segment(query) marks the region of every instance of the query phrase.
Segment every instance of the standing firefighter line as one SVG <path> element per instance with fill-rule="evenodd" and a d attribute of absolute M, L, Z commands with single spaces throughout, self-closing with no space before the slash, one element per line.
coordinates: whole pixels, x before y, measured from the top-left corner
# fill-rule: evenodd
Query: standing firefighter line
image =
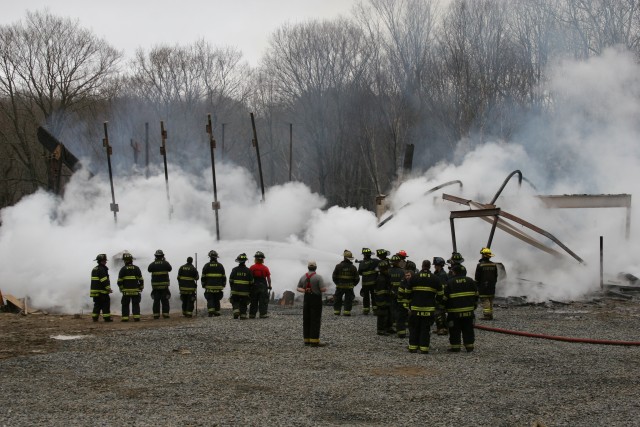
<path fill-rule="evenodd" d="M 193 265 L 193 258 L 188 256 L 186 264 L 182 265 L 179 269 L 177 278 L 179 287 L 180 297 L 182 301 L 182 313 L 184 317 L 191 318 L 193 315 L 194 305 L 197 295 L 197 282 L 199 279 L 199 275 L 197 270 Z"/>
<path fill-rule="evenodd" d="M 481 258 L 477 265 L 475 273 L 475 281 L 477 282 L 479 294 L 483 309 L 483 319 L 488 320 L 493 320 L 493 302 L 495 294 L 496 285 L 498 278 L 498 265 L 489 259 L 494 256 L 490 249 L 485 247 L 480 250 Z"/>
<path fill-rule="evenodd" d="M 232 304 L 234 319 L 247 319 L 247 307 L 249 303 L 251 290 L 254 283 L 254 279 L 250 270 L 245 264 L 248 259 L 245 253 L 240 253 L 235 260 L 238 264 L 238 266 L 234 267 L 230 273 L 229 280 L 231 291 L 231 295 L 230 299 Z"/>
<path fill-rule="evenodd" d="M 336 286 L 334 305 L 334 315 L 340 315 L 342 311 L 344 298 L 344 316 L 351 316 L 352 305 L 355 297 L 354 288 L 359 283 L 359 277 L 357 268 L 352 264 L 353 256 L 350 250 L 344 250 L 343 255 L 343 261 L 337 264 L 332 275 L 332 280 Z"/>
<path fill-rule="evenodd" d="M 159 248 L 154 254 L 155 260 L 148 266 L 148 270 L 151 274 L 151 280 L 152 290 L 151 294 L 153 301 L 153 319 L 160 319 L 160 311 L 162 307 L 162 318 L 169 318 L 170 306 L 170 300 L 171 294 L 169 290 L 170 282 L 169 274 L 172 270 L 172 266 L 165 260 L 164 252 Z"/>
<path fill-rule="evenodd" d="M 129 321 L 130 304 L 134 322 L 140 321 L 141 316 L 140 311 L 141 293 L 144 287 L 144 280 L 140 268 L 133 264 L 133 256 L 129 253 L 124 253 L 122 257 L 125 264 L 119 271 L 118 282 L 118 286 L 122 295 L 121 303 L 122 309 L 122 314 L 121 321 L 125 322 Z"/>
<path fill-rule="evenodd" d="M 93 321 L 97 323 L 101 312 L 105 322 L 112 322 L 110 310 L 110 298 L 109 294 L 112 293 L 109 277 L 107 264 L 107 258 L 106 254 L 100 254 L 96 256 L 97 265 L 92 270 L 91 276 L 90 295 L 93 299 L 94 305 L 92 316 Z"/>
<path fill-rule="evenodd" d="M 218 262 L 218 254 L 215 250 L 211 250 L 208 254 L 210 261 L 203 266 L 202 273 L 202 286 L 205 290 L 204 294 L 207 301 L 207 305 L 208 317 L 220 316 L 220 302 L 223 296 L 223 290 L 226 286 L 227 279 L 224 267 L 221 263 Z"/>

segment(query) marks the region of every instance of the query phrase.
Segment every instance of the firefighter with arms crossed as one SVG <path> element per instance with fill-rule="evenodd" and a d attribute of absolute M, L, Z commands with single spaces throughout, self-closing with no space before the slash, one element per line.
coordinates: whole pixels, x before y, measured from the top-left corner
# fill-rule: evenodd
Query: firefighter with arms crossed
<path fill-rule="evenodd" d="M 129 321 L 130 305 L 134 321 L 140 321 L 140 310 L 141 292 L 144 287 L 144 282 L 140 268 L 133 264 L 133 256 L 129 253 L 125 253 L 121 256 L 125 264 L 120 270 L 118 278 L 118 286 L 122 295 L 121 303 L 122 309 L 122 314 L 121 321 L 125 322 Z"/>

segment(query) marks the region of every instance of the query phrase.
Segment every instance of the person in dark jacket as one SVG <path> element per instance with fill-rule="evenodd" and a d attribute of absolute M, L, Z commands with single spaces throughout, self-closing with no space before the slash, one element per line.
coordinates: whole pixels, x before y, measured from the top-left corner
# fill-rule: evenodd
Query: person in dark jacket
<path fill-rule="evenodd" d="M 448 330 L 446 316 L 446 311 L 443 305 L 441 305 L 436 308 L 435 322 L 436 326 L 436 331 L 437 335 L 448 335 Z M 442 283 L 444 285 L 446 284 L 450 277 L 444 269 L 445 264 L 445 260 L 441 257 L 434 257 L 433 260 L 434 271 L 433 273 Z"/>
<path fill-rule="evenodd" d="M 233 309 L 233 315 L 234 319 L 247 319 L 247 307 L 249 303 L 251 289 L 254 283 L 254 279 L 250 270 L 246 265 L 248 259 L 245 253 L 240 253 L 235 260 L 238 264 L 238 266 L 234 267 L 230 273 L 229 280 L 231 291 L 231 301 Z"/>
<path fill-rule="evenodd" d="M 496 285 L 498 278 L 498 267 L 490 258 L 494 256 L 490 249 L 485 247 L 480 250 L 481 258 L 477 265 L 475 273 L 475 281 L 477 282 L 480 299 L 483 307 L 483 319 L 488 320 L 493 320 L 493 302 L 495 294 Z"/>
<path fill-rule="evenodd" d="M 193 265 L 193 257 L 188 257 L 186 263 L 179 268 L 177 277 L 178 281 L 180 296 L 182 303 L 182 313 L 184 317 L 190 318 L 193 316 L 194 304 L 197 297 L 197 282 L 199 279 L 199 275 L 197 270 Z"/>
<path fill-rule="evenodd" d="M 141 293 L 144 287 L 144 280 L 140 268 L 133 264 L 133 256 L 129 253 L 125 252 L 122 257 L 125 264 L 119 271 L 118 282 L 118 286 L 122 295 L 121 303 L 122 309 L 122 314 L 121 321 L 125 322 L 129 321 L 130 305 L 134 321 L 140 321 L 141 316 L 140 311 Z"/>
<path fill-rule="evenodd" d="M 396 323 L 397 336 L 400 338 L 405 338 L 407 334 L 408 318 L 409 294 L 410 296 L 409 286 L 410 280 L 417 274 L 415 262 L 408 260 L 405 265 L 405 269 L 402 270 L 403 274 L 398 290 L 397 296 L 398 308 Z"/>
<path fill-rule="evenodd" d="M 320 342 L 320 333 L 323 303 L 322 305 L 322 293 L 327 291 L 322 276 L 316 274 L 317 266 L 316 261 L 308 261 L 308 272 L 303 275 L 299 280 L 297 287 L 297 292 L 304 293 L 303 312 L 303 331 L 304 345 L 314 347 L 322 347 L 326 345 Z"/>
<path fill-rule="evenodd" d="M 353 256 L 349 250 L 343 251 L 343 261 L 336 265 L 331 278 L 336 286 L 336 291 L 334 297 L 334 315 L 341 315 L 344 298 L 344 316 L 350 316 L 353 302 L 355 296 L 354 291 L 354 287 L 358 284 L 359 280 L 358 269 L 352 264 Z"/>
<path fill-rule="evenodd" d="M 218 254 L 215 250 L 211 250 L 208 255 L 210 259 L 203 267 L 201 280 L 202 286 L 205 290 L 205 297 L 207 301 L 208 317 L 220 316 L 220 302 L 223 296 L 223 290 L 226 286 L 227 279 L 224 267 L 221 263 L 218 262 Z"/>
<path fill-rule="evenodd" d="M 92 270 L 91 274 L 90 297 L 93 297 L 94 306 L 92 314 L 92 321 L 97 322 L 101 313 L 105 322 L 112 322 L 110 310 L 110 298 L 109 294 L 112 293 L 109 277 L 107 264 L 107 258 L 106 254 L 100 254 L 96 256 L 97 265 Z"/>
<path fill-rule="evenodd" d="M 254 256 L 254 264 L 249 268 L 254 279 L 254 283 L 251 292 L 250 299 L 249 318 L 255 318 L 258 312 L 260 318 L 268 318 L 268 310 L 269 296 L 272 289 L 271 280 L 271 274 L 269 269 L 264 263 L 265 256 L 263 252 L 257 251 Z"/>
<path fill-rule="evenodd" d="M 169 289 L 170 283 L 169 272 L 173 271 L 170 263 L 165 260 L 165 256 L 162 250 L 158 249 L 154 254 L 155 260 L 148 266 L 148 270 L 151 274 L 151 283 L 152 289 L 151 296 L 153 300 L 153 304 L 152 308 L 153 312 L 153 319 L 160 319 L 160 310 L 162 307 L 162 314 L 163 318 L 169 318 L 171 293 Z"/>
<path fill-rule="evenodd" d="M 409 329 L 410 333 L 409 342 L 409 352 L 415 352 L 419 351 L 423 354 L 429 353 L 430 337 L 430 328 L 433 323 L 436 307 L 441 301 L 443 294 L 442 282 L 429 271 L 431 264 L 429 260 L 423 260 L 421 271 L 414 275 L 409 282 L 407 292 L 409 301 L 408 305 L 409 313 Z"/>
<path fill-rule="evenodd" d="M 392 292 L 391 307 L 391 312 L 392 326 L 397 331 L 398 337 L 406 337 L 406 311 L 399 300 L 401 297 L 399 292 L 401 283 L 406 271 L 399 267 L 400 256 L 395 255 L 390 258 L 391 266 L 389 269 L 389 274 Z"/>
<path fill-rule="evenodd" d="M 377 322 L 377 335 L 389 335 L 396 332 L 392 326 L 391 312 L 392 290 L 391 281 L 389 273 L 389 262 L 385 260 L 378 263 L 378 273 L 375 284 L 375 299 Z"/>
<path fill-rule="evenodd" d="M 447 319 L 449 331 L 450 352 L 459 352 L 461 349 L 461 340 L 467 352 L 473 351 L 475 338 L 474 331 L 474 312 L 477 306 L 478 298 L 478 290 L 475 281 L 469 277 L 465 276 L 460 265 L 454 265 L 452 268 L 454 277 L 448 280 L 444 290 L 443 300 L 447 311 Z"/>
<path fill-rule="evenodd" d="M 363 259 L 358 265 L 358 274 L 362 277 L 360 294 L 363 299 L 363 307 L 362 312 L 364 315 L 368 315 L 372 306 L 374 306 L 373 302 L 375 299 L 375 289 L 377 274 L 376 268 L 379 261 L 372 258 L 372 252 L 370 248 L 362 248 Z"/>

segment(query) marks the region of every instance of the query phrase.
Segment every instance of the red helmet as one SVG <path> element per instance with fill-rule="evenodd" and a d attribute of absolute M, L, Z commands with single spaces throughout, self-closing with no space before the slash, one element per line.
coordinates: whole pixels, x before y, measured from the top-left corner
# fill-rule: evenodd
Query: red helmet
<path fill-rule="evenodd" d="M 407 257 L 408 257 L 408 256 L 405 250 L 401 250 L 396 254 L 403 259 Z"/>

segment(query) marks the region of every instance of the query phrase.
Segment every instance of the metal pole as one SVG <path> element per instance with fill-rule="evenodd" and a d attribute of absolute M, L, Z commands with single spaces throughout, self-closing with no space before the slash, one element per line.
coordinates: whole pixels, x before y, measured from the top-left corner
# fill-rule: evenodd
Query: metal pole
<path fill-rule="evenodd" d="M 292 138 L 292 123 L 290 123 L 289 126 L 289 131 L 290 141 L 289 160 L 289 181 L 292 181 L 292 153 L 293 149 Z"/>
<path fill-rule="evenodd" d="M 213 136 L 211 117 L 211 114 L 208 114 L 208 120 L 206 128 L 206 132 L 209 134 L 210 150 L 211 161 L 212 169 L 213 187 L 214 195 L 214 201 L 212 204 L 212 208 L 215 212 L 216 232 L 216 240 L 219 241 L 220 240 L 219 219 L 219 214 L 220 204 L 217 198 L 217 185 L 216 181 L 215 158 L 215 154 L 216 142 Z"/>
<path fill-rule="evenodd" d="M 169 184 L 167 163 L 166 150 L 166 143 L 167 133 L 164 127 L 164 123 L 165 122 L 161 121 L 161 135 L 162 143 L 160 148 L 160 152 L 163 157 L 165 177 L 166 188 L 166 192 L 169 210 L 169 217 L 171 220 L 172 212 L 172 208 L 170 200 Z"/>
<path fill-rule="evenodd" d="M 263 177 L 262 170 L 259 148 L 255 123 L 254 114 L 250 113 L 253 131 L 253 139 L 252 143 L 256 149 L 256 153 L 257 157 L 259 173 L 260 182 L 262 195 L 262 202 L 266 201 L 265 200 L 265 194 Z"/>
<path fill-rule="evenodd" d="M 145 176 L 148 180 L 149 174 L 149 124 L 147 121 L 145 124 Z"/>
<path fill-rule="evenodd" d="M 222 123 L 222 145 L 221 156 L 221 160 L 224 160 L 225 144 L 225 127 L 226 123 Z"/>
<path fill-rule="evenodd" d="M 197 318 L 198 312 L 198 296 L 197 287 L 197 283 L 196 281 L 195 300 L 195 314 Z M 198 270 L 198 262 L 197 253 L 195 253 L 195 266 L 197 272 Z"/>
<path fill-rule="evenodd" d="M 602 291 L 604 289 L 603 274 L 603 236 L 600 236 L 600 283 L 600 287 Z"/>
<path fill-rule="evenodd" d="M 453 248 L 453 252 L 457 252 L 457 247 L 455 231 L 454 222 L 454 218 L 450 218 L 450 223 L 452 240 Z"/>
<path fill-rule="evenodd" d="M 498 215 L 495 215 L 490 234 L 487 245 L 486 247 L 489 248 L 491 247 L 492 242 L 497 224 L 499 220 L 499 219 Z"/>
<path fill-rule="evenodd" d="M 104 134 L 103 145 L 106 149 L 108 165 L 108 169 L 110 182 L 112 201 L 110 208 L 114 215 L 114 221 L 117 225 L 117 213 L 119 210 L 119 208 L 115 201 L 115 197 L 113 179 L 111 162 L 110 158 L 112 154 L 112 149 L 109 143 L 108 132 L 108 122 L 104 122 Z"/>

